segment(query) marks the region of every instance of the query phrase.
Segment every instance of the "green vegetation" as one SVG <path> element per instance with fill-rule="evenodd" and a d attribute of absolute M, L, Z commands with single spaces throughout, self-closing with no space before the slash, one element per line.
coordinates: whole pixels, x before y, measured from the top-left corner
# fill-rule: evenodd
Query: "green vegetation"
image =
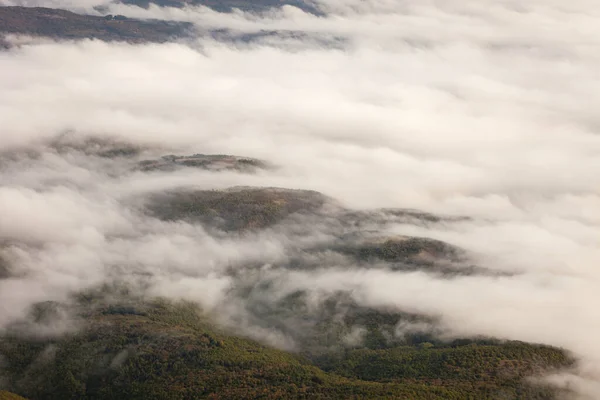
<path fill-rule="evenodd" d="M 367 242 L 355 250 L 358 257 L 367 260 L 375 258 L 387 261 L 410 260 L 414 260 L 420 257 L 424 259 L 431 258 L 444 258 L 450 260 L 458 260 L 458 250 L 455 248 L 443 242 L 426 238 L 408 237 L 406 238 L 384 238 L 377 242 Z"/>
<path fill-rule="evenodd" d="M 25 400 L 24 398 L 13 393 L 12 393 L 5 391 L 1 391 L 0 389 L 0 400 Z"/>
<path fill-rule="evenodd" d="M 144 160 L 138 163 L 139 169 L 143 171 L 172 171 L 184 167 L 188 167 L 204 169 L 214 171 L 221 171 L 226 170 L 252 173 L 260 169 L 270 168 L 266 162 L 260 160 L 227 155 L 212 155 L 196 154 L 191 156 L 178 156 L 172 155 L 164 156 L 159 159 L 151 160 Z"/>
<path fill-rule="evenodd" d="M 482 268 L 467 264 L 467 257 L 462 250 L 443 242 L 433 239 L 418 237 L 376 237 L 374 238 L 363 238 L 359 240 L 351 240 L 344 244 L 332 247 L 332 249 L 346 255 L 350 256 L 363 265 L 369 265 L 375 262 L 385 262 L 392 270 L 414 271 L 418 270 L 452 276 L 461 275 L 486 274 L 490 272 Z"/>
<path fill-rule="evenodd" d="M 501 392 L 507 398 L 552 399 L 554 393 L 548 388 L 529 385 L 522 379 L 547 369 L 569 365 L 570 361 L 560 350 L 521 343 L 476 344 L 439 347 L 430 343 L 386 349 L 350 349 L 311 360 L 301 356 L 266 347 L 251 340 L 231 335 L 218 329 L 191 304 L 173 304 L 157 301 L 146 305 L 122 304 L 96 305 L 93 312 L 87 314 L 87 326 L 77 333 L 56 339 L 32 339 L 16 333 L 0 339 L 0 352 L 6 361 L 4 376 L 10 390 L 32 399 L 136 399 L 265 398 L 394 398 L 417 399 L 472 399 L 492 398 Z M 93 297 L 87 297 L 87 301 L 96 302 Z"/>
<path fill-rule="evenodd" d="M 350 378 L 381 382 L 413 382 L 428 383 L 472 396 L 479 392 L 479 398 L 490 398 L 502 393 L 509 398 L 523 398 L 532 399 L 551 398 L 555 394 L 552 388 L 527 385 L 523 383 L 524 378 L 538 374 L 553 368 L 564 367 L 572 362 L 564 353 L 554 348 L 527 344 L 519 342 L 511 342 L 492 344 L 479 344 L 475 342 L 461 346 L 444 346 L 438 349 L 431 343 L 426 342 L 417 347 L 407 346 L 376 350 L 368 349 L 349 350 L 340 356 L 322 360 L 321 365 L 325 370 Z"/>
<path fill-rule="evenodd" d="M 269 188 L 235 188 L 224 191 L 188 191 L 156 196 L 149 205 L 150 211 L 159 218 L 169 220 L 186 219 L 197 220 L 214 225 L 224 230 L 231 231 L 238 231 L 264 228 L 274 224 L 294 213 L 318 210 L 327 201 L 326 197 L 317 192 L 309 191 Z"/>

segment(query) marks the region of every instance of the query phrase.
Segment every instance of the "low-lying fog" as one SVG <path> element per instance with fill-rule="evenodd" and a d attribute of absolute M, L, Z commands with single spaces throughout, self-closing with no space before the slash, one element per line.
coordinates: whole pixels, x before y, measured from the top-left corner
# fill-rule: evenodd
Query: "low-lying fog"
<path fill-rule="evenodd" d="M 75 42 L 9 38 L 19 45 L 0 53 L 0 239 L 7 278 L 0 280 L 0 328 L 23 316 L 33 302 L 65 299 L 74 292 L 110 281 L 137 283 L 143 277 L 148 294 L 198 301 L 206 310 L 235 308 L 231 292 L 243 264 L 280 265 L 303 243 L 327 243 L 337 231 L 323 219 L 295 220 L 296 228 L 271 227 L 254 234 L 215 234 L 198 223 L 163 221 L 143 212 L 142 202 L 151 195 L 181 188 L 212 189 L 244 185 L 316 190 L 336 200 L 335 207 L 357 209 L 402 208 L 461 218 L 427 225 L 401 220 L 378 227 L 384 234 L 433 237 L 466 250 L 478 265 L 497 274 L 444 276 L 429 273 L 359 268 L 325 256 L 314 269 L 296 270 L 275 267 L 261 272 L 277 283 L 273 296 L 302 289 L 319 296 L 350 288 L 355 302 L 374 308 L 389 308 L 436 317 L 448 334 L 460 336 L 483 335 L 561 346 L 581 359 L 578 371 L 554 377 L 557 383 L 575 385 L 583 397 L 600 395 L 600 290 L 600 114 L 600 39 L 597 32 L 600 15 L 594 3 L 586 0 L 483 1 L 320 1 L 316 3 L 326 16 L 317 16 L 289 7 L 259 15 L 245 13 L 221 14 L 202 8 L 169 9 L 108 5 L 109 11 L 130 16 L 186 20 L 196 23 L 199 30 L 224 28 L 241 33 L 280 31 L 246 43 L 201 38 L 183 43 L 136 45 L 90 41 Z M 251 173 L 184 168 L 173 171 L 145 171 L 135 167 L 138 161 L 174 154 L 235 154 L 267 161 L 276 167 Z M 132 146 L 140 151 L 131 157 L 98 155 L 96 142 Z M 60 0 L 52 6 L 91 11 L 100 1 L 73 2 Z M 3 5 L 33 5 L 46 2 L 3 0 Z M 271 340 L 286 346 L 285 338 Z"/>

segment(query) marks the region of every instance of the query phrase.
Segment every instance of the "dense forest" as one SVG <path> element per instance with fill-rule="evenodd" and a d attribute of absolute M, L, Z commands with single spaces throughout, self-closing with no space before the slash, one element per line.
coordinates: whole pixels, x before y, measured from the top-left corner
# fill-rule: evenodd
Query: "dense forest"
<path fill-rule="evenodd" d="M 309 354 L 295 354 L 277 350 L 217 328 L 193 304 L 158 301 L 135 305 L 131 302 L 109 304 L 97 293 L 79 298 L 81 313 L 85 309 L 85 327 L 79 331 L 59 338 L 33 338 L 15 334 L 5 336 L 0 342 L 0 352 L 5 360 L 3 372 L 7 389 L 32 399 L 101 399 L 288 398 L 321 398 L 502 399 L 553 399 L 558 393 L 552 388 L 530 383 L 525 379 L 553 369 L 569 366 L 573 361 L 559 349 L 517 342 L 502 342 L 486 340 L 468 340 L 439 343 L 424 342 L 381 348 L 358 347 L 336 350 L 317 356 Z M 50 318 L 60 305 L 44 303 L 35 310 L 37 319 Z M 2 394 L 2 399 L 12 399 L 11 394 Z"/>

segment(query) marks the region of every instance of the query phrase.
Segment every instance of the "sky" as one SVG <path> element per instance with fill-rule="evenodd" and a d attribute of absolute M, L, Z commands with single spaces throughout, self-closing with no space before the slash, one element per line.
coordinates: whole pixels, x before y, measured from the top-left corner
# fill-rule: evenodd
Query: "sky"
<path fill-rule="evenodd" d="M 386 233 L 436 238 L 467 250 L 483 267 L 507 274 L 497 277 L 475 275 L 446 280 L 429 274 L 360 269 L 326 260 L 320 269 L 294 272 L 276 271 L 281 296 L 299 288 L 325 294 L 352 287 L 355 301 L 370 307 L 398 309 L 439 317 L 446 330 L 457 336 L 486 335 L 563 347 L 581 359 L 577 369 L 551 377 L 555 383 L 575 385 L 582 398 L 597 398 L 600 391 L 600 319 L 598 286 L 600 282 L 600 135 L 600 40 L 597 34 L 600 11 L 588 0 L 478 1 L 318 0 L 326 15 L 318 17 L 289 6 L 258 15 L 240 12 L 221 14 L 202 7 L 178 9 L 138 8 L 109 3 L 107 12 L 138 17 L 194 21 L 199 30 L 227 28 L 234 32 L 295 31 L 295 35 L 270 36 L 247 43 L 230 43 L 201 37 L 178 43 L 138 45 L 92 41 L 54 41 L 10 37 L 20 45 L 0 53 L 0 241 L 16 276 L 0 281 L 0 328 L 23 315 L 34 301 L 65 299 L 72 293 L 116 278 L 134 281 L 141 270 L 153 276 L 149 293 L 197 301 L 207 309 L 224 306 L 234 281 L 225 268 L 251 261 L 268 264 L 289 258 L 290 234 L 275 230 L 248 237 L 214 237 L 199 225 L 161 222 L 138 212 L 134 201 L 146 195 L 182 187 L 209 189 L 245 185 L 317 190 L 351 209 L 406 208 L 470 219 L 430 226 L 394 222 Z M 141 158 L 197 153 L 235 154 L 268 160 L 279 168 L 254 174 L 184 170 L 167 174 L 131 172 L 130 160 L 110 161 L 78 149 L 57 151 L 55 137 L 66 134 L 68 142 L 81 143 L 92 137 L 132 144 L 144 149 Z M 72 2 L 57 0 L 51 6 L 91 12 L 100 1 Z M 2 0 L 3 5 L 41 5 L 35 1 Z M 317 225 L 312 233 L 318 241 L 330 232 Z"/>

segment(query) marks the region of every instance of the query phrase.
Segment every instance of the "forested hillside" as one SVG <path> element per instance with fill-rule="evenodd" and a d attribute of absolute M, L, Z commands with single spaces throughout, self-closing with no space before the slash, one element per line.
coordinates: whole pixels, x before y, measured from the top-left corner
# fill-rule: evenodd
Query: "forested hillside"
<path fill-rule="evenodd" d="M 10 390 L 32 399 L 134 399 L 269 398 L 393 398 L 416 399 L 553 399 L 557 393 L 553 388 L 527 383 L 526 378 L 556 368 L 568 366 L 572 361 L 558 349 L 513 342 L 466 341 L 433 345 L 428 342 L 377 349 L 347 349 L 312 358 L 310 354 L 300 355 L 273 349 L 217 328 L 191 304 L 172 304 L 163 301 L 115 303 L 108 305 L 97 295 L 90 294 L 79 299 L 81 310 L 94 310 L 82 314 L 84 321 L 81 331 L 56 339 L 26 338 L 15 332 L 0 339 L 0 352 L 3 356 L 5 384 Z M 59 305 L 45 304 L 38 309 L 38 319 L 49 318 Z M 2 394 L 1 400 L 18 399 L 10 394 Z"/>

